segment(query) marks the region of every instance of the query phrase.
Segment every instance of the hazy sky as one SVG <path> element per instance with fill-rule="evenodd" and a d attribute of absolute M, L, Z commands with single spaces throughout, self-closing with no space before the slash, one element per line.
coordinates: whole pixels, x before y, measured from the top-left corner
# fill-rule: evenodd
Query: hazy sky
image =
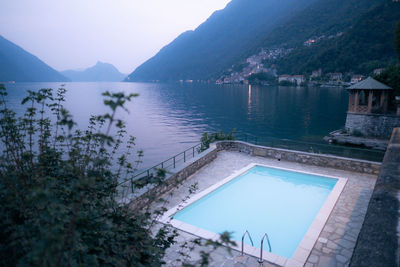
<path fill-rule="evenodd" d="M 58 70 L 84 68 L 94 65 L 98 60 L 114 64 L 121 72 L 130 73 L 139 65 L 152 56 L 181 33 L 187 30 L 193 30 L 204 21 L 216 10 L 224 8 L 230 0 L 0 0 L 0 35 L 22 47 L 29 52 L 37 56 L 52 67 Z"/>

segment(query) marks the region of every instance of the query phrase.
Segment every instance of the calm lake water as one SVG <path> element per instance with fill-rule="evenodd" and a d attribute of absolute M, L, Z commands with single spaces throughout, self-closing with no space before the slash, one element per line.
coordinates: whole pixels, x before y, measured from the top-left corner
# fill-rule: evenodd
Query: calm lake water
<path fill-rule="evenodd" d="M 230 131 L 235 128 L 239 132 L 245 133 L 264 138 L 269 137 L 282 138 L 322 143 L 322 137 L 332 131 L 344 127 L 348 98 L 346 90 L 339 88 L 303 88 L 264 86 L 196 84 L 107 83 L 66 83 L 67 95 L 66 107 L 73 115 L 80 128 L 86 128 L 90 115 L 104 114 L 107 110 L 103 105 L 101 93 L 107 90 L 114 92 L 139 93 L 139 96 L 126 106 L 131 113 L 120 112 L 119 117 L 126 121 L 128 132 L 136 137 L 137 148 L 144 150 L 144 159 L 143 168 L 160 162 L 199 142 L 202 132 L 219 130 Z M 6 85 L 9 93 L 8 100 L 10 104 L 19 114 L 25 109 L 20 103 L 27 89 L 34 90 L 42 88 L 58 88 L 62 83 L 16 83 Z"/>

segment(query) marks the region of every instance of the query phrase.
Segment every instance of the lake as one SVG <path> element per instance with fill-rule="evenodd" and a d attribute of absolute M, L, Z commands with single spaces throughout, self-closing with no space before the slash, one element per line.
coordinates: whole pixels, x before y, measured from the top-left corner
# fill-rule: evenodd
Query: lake
<path fill-rule="evenodd" d="M 144 149 L 144 161 L 141 168 L 148 167 L 164 160 L 198 143 L 202 133 L 219 130 L 228 131 L 235 129 L 239 132 L 263 138 L 274 137 L 318 143 L 323 143 L 322 137 L 334 130 L 344 127 L 347 109 L 348 97 L 346 90 L 339 88 L 306 88 L 267 86 L 229 85 L 174 83 L 167 84 L 151 83 L 64 83 L 67 90 L 65 107 L 70 111 L 81 129 L 86 127 L 90 115 L 104 114 L 107 110 L 103 105 L 101 93 L 107 90 L 114 92 L 138 93 L 139 97 L 135 98 L 127 106 L 129 113 L 120 112 L 118 116 L 126 121 L 128 133 L 136 137 L 137 149 Z M 9 92 L 8 101 L 17 113 L 22 113 L 24 109 L 20 104 L 28 89 L 35 90 L 42 88 L 58 88 L 62 83 L 17 83 L 5 85 Z"/>

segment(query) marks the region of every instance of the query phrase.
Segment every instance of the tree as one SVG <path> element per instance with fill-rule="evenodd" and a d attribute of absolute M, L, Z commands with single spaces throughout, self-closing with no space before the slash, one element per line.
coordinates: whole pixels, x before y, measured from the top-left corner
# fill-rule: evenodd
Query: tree
<path fill-rule="evenodd" d="M 120 205 L 118 199 L 119 193 L 118 182 L 122 174 L 130 175 L 136 168 L 126 158 L 133 146 L 133 136 L 127 142 L 128 153 L 120 155 L 116 152 L 118 147 L 123 143 L 125 131 L 124 123 L 115 118 L 116 110 L 124 107 L 125 102 L 138 95 L 126 95 L 122 93 L 104 93 L 106 106 L 110 108 L 111 112 L 101 116 L 92 116 L 87 131 L 74 130 L 75 125 L 70 114 L 62 106 L 66 89 L 60 88 L 55 97 L 51 89 L 42 89 L 37 92 L 29 91 L 29 95 L 21 103 L 29 104 L 23 117 L 17 118 L 15 113 L 7 107 L 5 87 L 0 85 L 0 138 L 2 150 L 0 155 L 0 226 L 2 230 L 0 234 L 0 266 L 70 266 L 83 265 L 96 266 L 100 265 L 121 266 L 161 266 L 165 251 L 172 243 L 176 233 L 164 227 L 153 236 L 150 228 L 152 220 L 150 214 L 133 212 L 127 205 Z M 118 130 L 116 138 L 110 135 L 113 126 Z M 113 172 L 112 163 L 117 163 L 118 168 Z M 46 116 L 47 112 L 52 112 L 52 116 Z M 51 118 L 55 118 L 54 124 Z"/>
<path fill-rule="evenodd" d="M 395 48 L 397 52 L 399 64 L 400 64 L 400 20 L 397 24 L 395 32 L 394 42 Z"/>
<path fill-rule="evenodd" d="M 104 104 L 110 108 L 110 113 L 91 117 L 88 129 L 84 131 L 75 128 L 75 124 L 69 112 L 63 108 L 65 89 L 60 87 L 54 96 L 52 89 L 41 89 L 37 92 L 29 91 L 22 104 L 28 105 L 23 116 L 19 117 L 8 107 L 6 99 L 7 93 L 5 87 L 0 84 L 0 226 L 0 266 L 161 266 L 167 249 L 174 243 L 178 232 L 167 226 L 161 226 L 155 231 L 155 219 L 162 214 L 165 209 L 162 204 L 160 209 L 150 210 L 155 201 L 166 202 L 154 195 L 149 195 L 144 206 L 140 198 L 134 198 L 128 205 L 124 205 L 131 193 L 135 194 L 137 190 L 147 186 L 157 186 L 164 183 L 165 171 L 159 170 L 156 175 L 135 181 L 130 180 L 144 154 L 139 150 L 135 161 L 131 160 L 134 147 L 134 137 L 126 138 L 125 123 L 116 117 L 117 109 L 125 109 L 125 103 L 138 95 L 130 94 L 104 92 Z M 232 244 L 226 232 L 221 238 L 222 242 L 193 240 L 193 244 L 212 246 L 214 250 L 223 244 Z M 205 266 L 209 261 L 210 251 L 202 253 L 198 264 Z M 188 255 L 182 254 L 183 258 L 189 260 Z M 123 147 L 126 153 L 120 153 Z"/>

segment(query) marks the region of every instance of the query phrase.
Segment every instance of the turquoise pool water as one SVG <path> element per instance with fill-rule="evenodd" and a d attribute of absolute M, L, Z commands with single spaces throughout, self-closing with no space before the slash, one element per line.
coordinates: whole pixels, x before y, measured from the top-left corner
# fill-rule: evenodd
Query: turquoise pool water
<path fill-rule="evenodd" d="M 336 183 L 338 179 L 260 166 L 255 166 L 177 213 L 172 218 L 215 233 L 220 233 L 228 231 L 233 233 L 233 238 L 240 246 L 242 234 L 248 229 L 254 242 L 254 246 L 260 248 L 261 237 L 267 232 L 271 241 L 272 253 L 288 258 L 292 256 Z M 246 237 L 246 244 L 251 245 L 250 240 Z M 268 250 L 266 241 L 263 249 Z"/>

